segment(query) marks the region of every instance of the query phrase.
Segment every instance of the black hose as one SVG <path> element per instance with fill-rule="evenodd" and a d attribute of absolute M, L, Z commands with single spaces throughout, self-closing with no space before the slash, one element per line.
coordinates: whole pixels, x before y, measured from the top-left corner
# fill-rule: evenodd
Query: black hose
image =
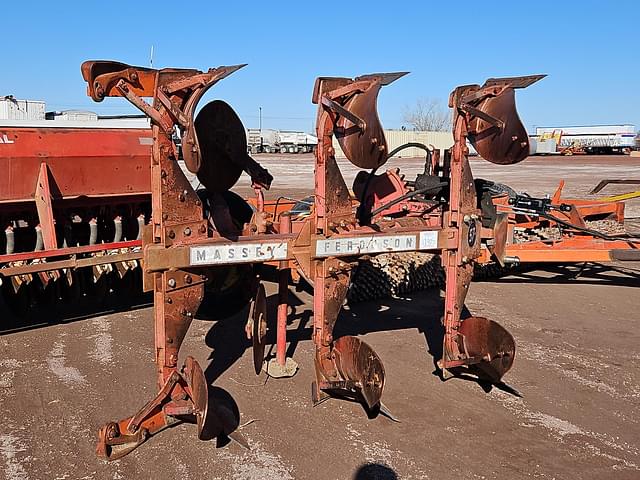
<path fill-rule="evenodd" d="M 426 187 L 409 192 L 402 195 L 374 210 L 370 213 L 370 217 L 372 218 L 379 213 L 392 206 L 406 199 L 411 198 L 417 195 L 425 193 L 429 191 L 436 190 L 448 185 L 448 182 L 438 182 L 440 183 L 430 186 Z"/>
<path fill-rule="evenodd" d="M 372 169 L 368 176 L 362 191 L 361 197 L 359 200 L 360 203 L 357 210 L 356 216 L 360 224 L 365 223 L 364 201 L 365 201 L 369 186 L 379 166 Z M 408 142 L 408 143 L 398 146 L 387 155 L 386 159 L 388 160 L 402 150 L 413 147 L 421 149 L 427 152 L 427 160 L 430 165 L 431 150 L 426 145 L 416 142 Z M 372 218 L 375 214 L 373 212 L 369 214 L 368 219 Z"/>
<path fill-rule="evenodd" d="M 541 216 L 558 224 L 579 231 L 586 233 L 598 238 L 609 241 L 615 241 L 619 240 L 626 241 L 632 243 L 636 243 L 640 242 L 640 239 L 618 237 L 605 234 L 592 229 L 575 225 L 547 213 L 540 213 L 540 217 Z"/>
<path fill-rule="evenodd" d="M 387 159 L 391 158 L 392 157 L 399 152 L 405 149 L 414 147 L 417 148 L 421 149 L 429 153 L 431 152 L 427 146 L 423 144 L 415 142 L 409 142 L 398 147 L 393 150 L 387 155 Z"/>

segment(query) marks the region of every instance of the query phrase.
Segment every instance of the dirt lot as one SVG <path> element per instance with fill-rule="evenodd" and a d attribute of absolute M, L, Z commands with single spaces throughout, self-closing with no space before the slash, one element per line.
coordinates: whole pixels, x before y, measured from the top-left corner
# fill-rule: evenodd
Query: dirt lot
<path fill-rule="evenodd" d="M 553 267 L 472 285 L 467 303 L 469 311 L 498 321 L 513 333 L 518 345 L 516 363 L 504 380 L 522 394 L 521 398 L 496 388 L 486 393 L 477 383 L 456 378 L 443 383 L 433 372 L 433 358 L 429 352 L 441 311 L 440 291 L 427 291 L 404 298 L 355 305 L 343 312 L 338 324 L 339 333 L 362 335 L 384 361 L 387 377 L 383 400 L 402 423 L 394 423 L 383 417 L 368 419 L 360 405 L 332 399 L 314 408 L 310 406 L 312 360 L 310 294 L 291 290 L 290 353 L 302 368 L 293 379 L 277 380 L 254 376 L 249 345 L 243 338 L 244 313 L 218 322 L 195 320 L 180 351 L 198 358 L 212 386 L 216 417 L 225 428 L 236 425 L 251 445 L 251 451 L 223 438 L 204 442 L 197 440 L 195 426 L 183 424 L 163 432 L 122 460 L 107 464 L 94 456 L 95 433 L 102 423 L 132 414 L 154 395 L 152 308 L 142 308 L 0 336 L 0 477 L 13 480 L 80 479 L 393 479 L 640 478 L 640 294 L 640 264 L 590 265 L 576 278 L 577 268 Z M 584 195 L 600 178 L 640 176 L 640 158 L 619 157 L 531 159 L 517 167 L 501 167 L 473 160 L 475 175 L 500 181 L 533 194 L 552 193 L 559 178 L 567 179 L 567 194 Z M 277 177 L 271 195 L 305 196 L 312 187 L 312 160 L 306 156 L 278 157 L 258 158 Z M 410 177 L 422 167 L 414 159 L 395 161 Z M 634 201 L 627 212 L 630 217 L 640 217 L 640 202 Z M 275 308 L 274 284 L 268 284 L 270 308 Z M 626 191 L 622 186 L 604 192 Z"/>
<path fill-rule="evenodd" d="M 567 196 L 577 198 L 588 197 L 588 192 L 603 178 L 640 178 L 640 157 L 617 156 L 541 156 L 531 157 L 516 165 L 497 165 L 489 163 L 478 157 L 471 157 L 471 164 L 474 176 L 508 184 L 518 191 L 525 191 L 532 195 L 553 194 L 558 185 L 559 180 L 564 179 L 566 183 L 564 190 Z M 314 188 L 313 167 L 314 163 L 312 154 L 294 155 L 264 155 L 254 157 L 274 175 L 272 190 L 267 196 L 274 199 L 279 195 L 300 196 L 309 194 Z M 424 170 L 424 160 L 419 158 L 395 158 L 388 161 L 384 168 L 399 168 L 408 180 Z M 337 159 L 349 187 L 352 183 L 358 170 L 345 159 Z M 609 185 L 598 196 L 608 196 L 638 189 L 633 186 Z M 627 216 L 636 217 L 640 216 L 640 198 L 629 202 Z M 243 176 L 237 186 L 238 192 L 244 195 L 252 194 L 248 178 Z"/>

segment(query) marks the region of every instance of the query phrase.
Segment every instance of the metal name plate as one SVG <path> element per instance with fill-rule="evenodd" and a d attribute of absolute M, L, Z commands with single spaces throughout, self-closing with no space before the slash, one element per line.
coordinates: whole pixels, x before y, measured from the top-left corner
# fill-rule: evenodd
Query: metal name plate
<path fill-rule="evenodd" d="M 263 242 L 261 243 L 239 243 L 220 245 L 199 246 L 190 248 L 190 265 L 203 265 L 226 264 L 244 263 L 253 262 L 263 262 L 277 260 L 286 260 L 288 252 L 286 242 Z"/>
<path fill-rule="evenodd" d="M 378 236 L 346 237 L 322 240 L 317 240 L 315 255 L 319 257 L 338 255 L 377 253 L 399 251 L 410 251 L 417 250 L 416 239 L 416 235 L 391 235 L 387 236 Z"/>
<path fill-rule="evenodd" d="M 438 243 L 438 231 L 421 231 L 419 237 L 419 250 L 432 250 L 437 249 Z"/>

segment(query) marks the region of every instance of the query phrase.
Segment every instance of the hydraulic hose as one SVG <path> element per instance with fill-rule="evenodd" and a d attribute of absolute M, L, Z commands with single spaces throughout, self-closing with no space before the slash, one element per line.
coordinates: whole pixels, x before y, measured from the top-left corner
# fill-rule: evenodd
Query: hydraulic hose
<path fill-rule="evenodd" d="M 539 215 L 558 224 L 575 230 L 580 231 L 601 239 L 609 241 L 616 241 L 618 240 L 627 241 L 631 243 L 639 243 L 640 239 L 632 237 L 630 238 L 624 238 L 608 235 L 598 231 L 584 227 L 578 226 L 547 213 L 541 212 Z"/>
<path fill-rule="evenodd" d="M 379 213 L 392 206 L 406 199 L 411 198 L 417 195 L 425 193 L 429 191 L 436 190 L 448 185 L 448 182 L 440 182 L 437 184 L 408 192 L 399 197 L 396 198 L 372 211 L 370 215 L 372 218 Z"/>

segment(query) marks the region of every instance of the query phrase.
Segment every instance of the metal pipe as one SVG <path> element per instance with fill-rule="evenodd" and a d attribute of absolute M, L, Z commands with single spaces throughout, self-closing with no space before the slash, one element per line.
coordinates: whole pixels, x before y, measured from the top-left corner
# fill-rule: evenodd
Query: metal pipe
<path fill-rule="evenodd" d="M 122 235 L 122 220 L 120 216 L 116 216 L 114 219 L 115 233 L 113 242 L 116 243 L 121 241 Z"/>
<path fill-rule="evenodd" d="M 36 225 L 35 229 L 36 235 L 36 244 L 34 250 L 35 251 L 40 251 L 44 249 L 44 241 L 43 237 L 42 228 L 40 225 Z"/>
<path fill-rule="evenodd" d="M 143 230 L 145 226 L 145 214 L 141 214 L 137 217 L 138 229 L 136 240 L 142 240 Z"/>
<path fill-rule="evenodd" d="M 288 306 L 288 291 L 289 263 L 287 260 L 279 261 L 278 284 L 278 297 L 277 320 L 277 334 L 276 357 L 278 365 L 285 367 L 286 361 L 286 334 Z M 283 212 L 280 216 L 280 233 L 291 233 L 291 220 L 289 212 Z"/>
<path fill-rule="evenodd" d="M 90 234 L 89 241 L 89 245 L 95 245 L 97 241 L 98 235 L 98 225 L 97 220 L 94 216 L 89 222 Z"/>
<path fill-rule="evenodd" d="M 6 242 L 6 254 L 10 254 L 14 253 L 14 245 L 15 247 L 14 234 L 13 228 L 12 226 L 8 226 L 5 230 Z"/>

